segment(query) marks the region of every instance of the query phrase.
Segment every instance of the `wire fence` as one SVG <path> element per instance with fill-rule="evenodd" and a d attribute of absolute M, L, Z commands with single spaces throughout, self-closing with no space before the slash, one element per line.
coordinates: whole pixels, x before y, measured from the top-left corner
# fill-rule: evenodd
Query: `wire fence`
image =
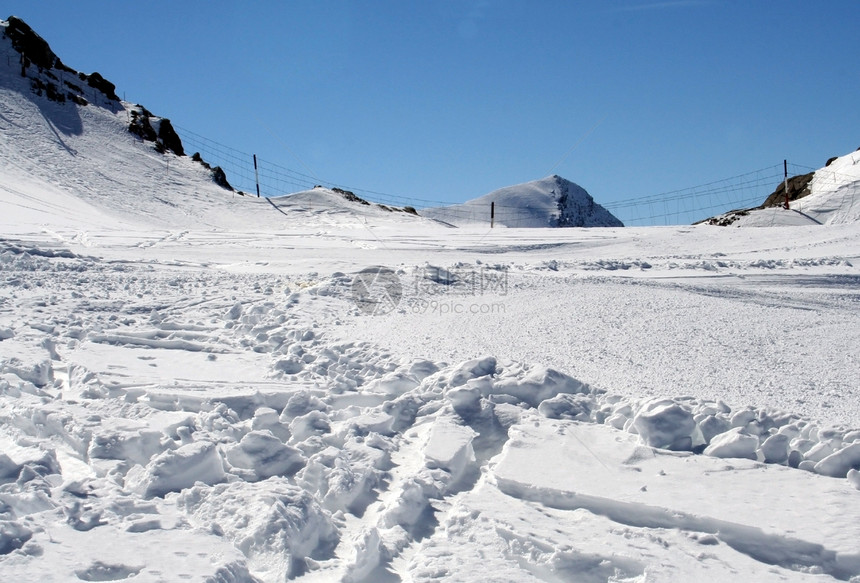
<path fill-rule="evenodd" d="M 202 158 L 213 166 L 221 166 L 233 188 L 248 193 L 255 193 L 258 179 L 262 195 L 268 197 L 281 196 L 322 186 L 347 190 L 367 201 L 386 207 L 411 207 L 431 217 L 455 224 L 490 223 L 490 209 L 471 205 L 453 205 L 449 202 L 424 199 L 364 189 L 325 181 L 311 175 L 257 157 L 255 170 L 254 155 L 234 149 L 181 127 L 175 126 L 188 152 L 199 152 Z M 601 205 L 628 226 L 640 226 L 690 224 L 729 211 L 760 206 L 770 194 L 779 187 L 784 177 L 783 163 L 696 186 L 662 193 L 613 201 Z M 537 226 L 542 217 L 546 217 L 546 209 L 495 204 L 495 223 L 513 227 Z M 815 169 L 795 164 L 788 164 L 789 175 L 804 174 Z M 841 178 L 833 172 L 834 185 Z"/>

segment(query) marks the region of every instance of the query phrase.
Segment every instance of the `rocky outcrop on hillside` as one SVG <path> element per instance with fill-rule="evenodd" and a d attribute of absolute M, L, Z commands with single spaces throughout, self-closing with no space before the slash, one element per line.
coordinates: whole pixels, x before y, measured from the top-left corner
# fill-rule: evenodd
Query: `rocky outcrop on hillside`
<path fill-rule="evenodd" d="M 557 185 L 555 192 L 558 196 L 558 218 L 555 227 L 584 227 L 599 226 L 622 227 L 623 223 L 610 213 L 603 207 L 594 201 L 593 197 L 577 185 L 555 174 L 553 178 Z"/>
<path fill-rule="evenodd" d="M 12 42 L 13 46 L 22 56 L 22 60 L 28 61 L 27 67 L 31 63 L 42 69 L 49 69 L 56 68 L 65 70 L 69 72 L 75 71 L 65 66 L 50 48 L 49 44 L 21 19 L 10 15 L 6 32 Z"/>
<path fill-rule="evenodd" d="M 199 152 L 195 152 L 192 156 L 192 160 L 201 164 L 205 168 L 211 172 L 213 181 L 223 188 L 232 192 L 235 190 L 227 179 L 225 171 L 219 166 L 212 167 L 210 164 L 203 160 Z M 243 191 L 239 193 L 244 195 Z"/>
<path fill-rule="evenodd" d="M 759 207 L 732 210 L 696 223 L 720 226 L 755 226 L 825 224 L 842 224 L 860 220 L 856 195 L 860 186 L 860 180 L 856 166 L 859 161 L 855 153 L 829 158 L 823 167 L 813 172 L 795 176 L 779 182 L 775 189 Z M 774 210 L 785 206 L 786 200 L 792 213 L 774 214 Z"/>
<path fill-rule="evenodd" d="M 9 16 L 5 32 L 11 41 L 14 49 L 20 54 L 21 76 L 31 78 L 31 89 L 38 95 L 44 95 L 50 100 L 62 103 L 69 100 L 79 105 L 86 105 L 95 98 L 103 105 L 115 111 L 121 111 L 120 101 L 116 93 L 116 87 L 97 72 L 88 75 L 66 66 L 51 49 L 48 43 L 20 18 Z M 83 84 L 102 94 L 103 99 L 99 99 L 94 93 L 85 91 Z"/>
<path fill-rule="evenodd" d="M 184 150 L 181 140 L 175 131 L 169 119 L 156 117 L 143 106 L 138 105 L 129 110 L 130 116 L 129 131 L 147 141 L 154 142 L 158 151 L 162 153 L 171 151 L 178 156 L 185 156 Z"/>
<path fill-rule="evenodd" d="M 20 18 L 11 15 L 6 22 L 0 21 L 0 30 L 11 42 L 13 48 L 19 55 L 21 77 L 29 80 L 29 88 L 32 93 L 56 103 L 82 107 L 92 105 L 110 110 L 115 113 L 128 110 L 128 132 L 147 142 L 151 142 L 155 150 L 161 153 L 171 152 L 178 156 L 185 156 L 183 144 L 169 119 L 156 116 L 141 105 L 124 104 L 117 95 L 115 85 L 97 72 L 86 74 L 75 70 L 68 66 L 53 52 L 48 43 Z M 220 166 L 213 168 L 202 160 L 198 154 L 195 160 L 202 163 L 212 174 L 213 181 L 228 190 L 233 190 Z"/>
<path fill-rule="evenodd" d="M 773 193 L 769 195 L 762 205 L 763 207 L 780 206 L 784 205 L 786 198 L 786 185 L 787 183 L 788 198 L 789 202 L 802 198 L 810 194 L 809 184 L 814 176 L 814 172 L 806 174 L 792 177 L 787 180 L 780 183 Z"/>

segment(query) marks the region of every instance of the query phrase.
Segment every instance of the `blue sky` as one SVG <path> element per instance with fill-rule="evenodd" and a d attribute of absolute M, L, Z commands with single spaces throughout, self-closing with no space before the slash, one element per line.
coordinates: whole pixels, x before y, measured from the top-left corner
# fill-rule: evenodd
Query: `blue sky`
<path fill-rule="evenodd" d="M 509 185 L 557 173 L 583 186 L 600 202 L 645 196 L 693 186 L 788 161 L 813 167 L 860 147 L 859 2 L 673 0 L 621 0 L 616 2 L 451 0 L 350 2 L 334 0 L 260 2 L 192 1 L 110 2 L 106 1 L 6 2 L 6 11 L 26 20 L 70 67 L 88 72 L 97 71 L 116 84 L 119 94 L 202 136 L 318 178 L 322 182 L 428 200 L 460 202 Z"/>

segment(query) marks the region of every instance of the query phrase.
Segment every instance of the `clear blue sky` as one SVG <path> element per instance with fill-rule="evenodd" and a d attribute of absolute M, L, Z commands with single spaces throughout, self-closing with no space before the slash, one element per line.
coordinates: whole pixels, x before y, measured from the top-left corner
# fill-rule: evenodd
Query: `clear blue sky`
<path fill-rule="evenodd" d="M 788 161 L 813 167 L 860 147 L 860 35 L 860 3 L 855 0 L 769 2 L 753 0 L 486 1 L 450 0 L 352 2 L 336 0 L 250 2 L 41 0 L 34 2 L 5 2 L 6 11 L 26 20 L 70 67 L 87 72 L 97 71 L 116 84 L 118 93 L 179 125 L 221 143 L 318 177 L 321 181 L 423 199 L 460 202 L 499 188 L 556 173 L 582 185 L 601 203 L 684 188 Z"/>

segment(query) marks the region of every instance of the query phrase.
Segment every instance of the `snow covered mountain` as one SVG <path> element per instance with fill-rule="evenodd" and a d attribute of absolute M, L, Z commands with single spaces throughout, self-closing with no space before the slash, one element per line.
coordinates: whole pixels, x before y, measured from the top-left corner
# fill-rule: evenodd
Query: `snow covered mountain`
<path fill-rule="evenodd" d="M 703 221 L 710 225 L 746 227 L 832 225 L 860 222 L 860 150 L 839 157 L 831 158 L 825 166 L 809 174 L 789 179 L 789 209 L 784 209 L 785 187 L 782 183 L 759 208 L 734 210 Z"/>
<path fill-rule="evenodd" d="M 490 222 L 491 204 L 495 203 L 494 225 L 510 227 L 622 227 L 623 223 L 600 205 L 580 186 L 557 175 L 553 175 L 543 179 L 503 188 L 462 204 L 423 209 L 421 215 L 458 225 L 464 225 Z"/>
<path fill-rule="evenodd" d="M 309 221 L 325 224 L 333 216 L 352 216 L 356 221 L 389 222 L 422 222 L 424 217 L 456 225 L 487 222 L 490 202 L 495 202 L 495 225 L 514 227 L 624 226 L 579 186 L 558 176 L 501 189 L 461 205 L 419 211 L 370 203 L 345 190 L 320 187 L 304 192 L 261 200 L 233 190 L 225 173 L 218 167 L 213 168 L 197 155 L 188 156 L 169 119 L 156 116 L 141 105 L 119 100 L 115 86 L 97 73 L 85 74 L 69 68 L 25 22 L 13 16 L 1 24 L 0 61 L 8 64 L 0 69 L 0 158 L 8 169 L 0 186 L 0 195 L 10 203 L 30 209 L 22 218 L 35 224 L 54 221 L 106 225 L 132 222 L 160 227 L 204 228 L 281 227 L 291 221 Z M 76 179 L 83 174 L 90 177 L 85 184 Z"/>
<path fill-rule="evenodd" d="M 119 100 L 115 86 L 96 72 L 88 75 L 69 68 L 52 52 L 48 44 L 23 21 L 13 16 L 0 23 L 0 154 L 4 170 L 0 184 L 0 200 L 27 209 L 20 219 L 28 224 L 64 224 L 70 226 L 109 226 L 132 223 L 172 228 L 279 228 L 292 221 L 326 224 L 329 215 L 353 215 L 356 222 L 370 218 L 380 222 L 424 220 L 399 208 L 369 203 L 338 189 L 317 188 L 301 196 L 260 199 L 234 191 L 220 167 L 213 168 L 196 154 L 188 156 L 169 119 L 157 117 L 140 105 Z"/>

